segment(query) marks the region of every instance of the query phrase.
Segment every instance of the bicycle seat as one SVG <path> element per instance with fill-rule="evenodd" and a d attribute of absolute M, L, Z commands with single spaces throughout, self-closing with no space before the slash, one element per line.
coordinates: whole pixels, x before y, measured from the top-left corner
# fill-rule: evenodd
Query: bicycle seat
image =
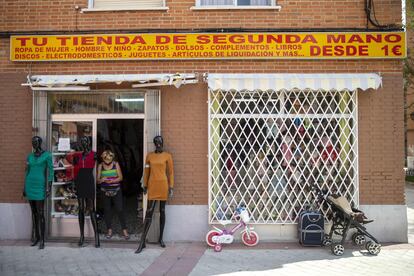
<path fill-rule="evenodd" d="M 218 222 L 222 225 L 224 226 L 232 223 L 232 221 L 230 220 L 219 220 Z"/>

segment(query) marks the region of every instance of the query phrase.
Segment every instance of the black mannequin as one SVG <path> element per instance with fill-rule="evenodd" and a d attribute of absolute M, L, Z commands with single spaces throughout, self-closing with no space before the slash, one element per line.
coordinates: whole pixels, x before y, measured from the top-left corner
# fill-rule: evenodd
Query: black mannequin
<path fill-rule="evenodd" d="M 49 196 L 50 194 L 51 183 L 53 178 L 53 167 L 51 155 L 49 152 L 45 152 L 41 147 L 42 143 L 42 139 L 38 136 L 34 136 L 32 139 L 32 145 L 33 151 L 27 160 L 25 186 L 23 192 L 23 196 L 28 198 L 32 214 L 32 241 L 31 246 L 36 246 L 39 242 L 39 249 L 43 249 L 45 240 L 45 228 L 44 205 L 45 198 Z M 48 180 L 44 179 L 45 169 L 49 168 Z M 45 183 L 47 187 L 44 187 Z"/>
<path fill-rule="evenodd" d="M 95 195 L 93 175 L 93 168 L 95 165 L 96 157 L 96 153 L 94 153 L 92 158 L 93 164 L 87 164 L 85 168 L 85 161 L 91 163 L 86 160 L 91 153 L 91 145 L 90 138 L 86 136 L 80 138 L 80 142 L 83 150 L 81 156 L 74 159 L 74 164 L 77 165 L 83 164 L 74 183 L 77 185 L 77 192 L 79 209 L 78 218 L 80 230 L 80 238 L 78 243 L 79 247 L 84 245 L 84 234 L 85 212 L 87 210 L 89 210 L 91 220 L 94 232 L 95 244 L 96 248 L 100 247 L 100 242 L 98 232 L 96 213 L 95 206 Z M 84 186 L 86 185 L 93 189 L 92 193 L 85 194 L 79 186 Z M 82 172 L 82 177 L 86 174 L 86 179 L 81 179 L 80 175 Z M 81 171 L 86 170 L 88 171 Z"/>
<path fill-rule="evenodd" d="M 138 249 L 134 253 L 139 253 L 146 247 L 145 242 L 149 229 L 151 225 L 153 213 L 155 209 L 156 202 L 159 201 L 160 209 L 159 208 L 160 214 L 160 233 L 158 241 L 161 247 L 165 248 L 165 244 L 163 241 L 163 235 L 165 224 L 165 208 L 166 200 L 154 200 L 148 199 L 148 207 L 146 213 L 143 234 L 142 234 Z M 155 154 L 163 154 L 163 138 L 160 136 L 156 136 L 153 140 L 155 147 Z M 170 186 L 168 189 L 168 197 L 172 198 L 173 194 L 173 188 Z M 171 172 L 172 168 L 172 159 L 170 159 L 170 183 L 173 176 L 173 172 Z M 143 193 L 147 194 L 148 190 L 145 184 L 143 188 Z M 148 159 L 148 155 L 147 157 L 146 164 L 146 168 L 150 166 Z M 172 156 L 168 153 L 166 153 L 169 158 Z"/>

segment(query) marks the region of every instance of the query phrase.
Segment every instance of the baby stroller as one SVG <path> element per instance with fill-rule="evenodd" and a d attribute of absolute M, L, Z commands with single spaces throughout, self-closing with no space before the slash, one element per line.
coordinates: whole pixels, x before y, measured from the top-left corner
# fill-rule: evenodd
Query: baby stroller
<path fill-rule="evenodd" d="M 381 245 L 376 238 L 369 233 L 364 226 L 365 224 L 373 222 L 373 220 L 368 220 L 362 211 L 352 207 L 348 200 L 344 196 L 340 196 L 335 194 L 331 194 L 327 191 L 321 191 L 318 187 L 314 187 L 318 198 L 319 202 L 331 207 L 332 213 L 331 219 L 333 224 L 330 230 L 329 234 L 325 235 L 323 242 L 323 246 L 331 246 L 332 253 L 337 256 L 343 255 L 344 251 L 344 243 L 348 233 L 351 228 L 355 228 L 357 231 L 352 236 L 352 242 L 356 245 L 362 246 L 365 245 L 366 250 L 372 255 L 376 255 L 380 253 Z M 334 234 L 341 236 L 340 242 L 337 242 L 332 239 Z M 371 240 L 365 241 L 367 236 Z"/>

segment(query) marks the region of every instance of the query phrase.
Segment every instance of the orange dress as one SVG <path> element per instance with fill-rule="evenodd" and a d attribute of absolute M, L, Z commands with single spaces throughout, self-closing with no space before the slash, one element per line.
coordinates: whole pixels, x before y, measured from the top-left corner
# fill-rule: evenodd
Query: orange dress
<path fill-rule="evenodd" d="M 144 187 L 146 187 L 148 192 L 148 200 L 159 200 L 166 201 L 168 198 L 168 187 L 173 188 L 174 184 L 174 174 L 172 157 L 170 153 L 164 152 L 159 153 L 151 152 L 146 157 L 144 175 Z"/>

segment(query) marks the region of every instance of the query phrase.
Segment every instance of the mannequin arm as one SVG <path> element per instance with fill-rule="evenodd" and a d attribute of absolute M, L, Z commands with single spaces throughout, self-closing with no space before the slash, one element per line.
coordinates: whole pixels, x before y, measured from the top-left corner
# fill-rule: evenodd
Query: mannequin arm
<path fill-rule="evenodd" d="M 27 158 L 25 172 L 26 172 L 25 174 L 26 178 L 29 172 L 29 169 L 28 160 Z M 25 188 L 25 182 L 24 182 L 22 194 L 23 197 L 26 197 Z"/>
<path fill-rule="evenodd" d="M 49 151 L 48 153 L 47 163 L 48 175 L 48 182 L 52 182 L 54 178 L 53 162 L 52 157 L 52 155 Z"/>
<path fill-rule="evenodd" d="M 46 193 L 46 197 L 49 197 L 51 192 L 52 182 L 53 181 L 49 181 L 47 182 Z"/>
<path fill-rule="evenodd" d="M 174 188 L 174 172 L 172 156 L 171 157 L 170 153 L 167 162 L 168 172 L 169 188 L 172 189 Z"/>
<path fill-rule="evenodd" d="M 147 192 L 147 185 L 149 178 L 150 172 L 150 168 L 149 155 L 146 156 L 144 171 L 143 181 L 142 186 L 143 184 L 143 193 L 146 194 Z"/>

